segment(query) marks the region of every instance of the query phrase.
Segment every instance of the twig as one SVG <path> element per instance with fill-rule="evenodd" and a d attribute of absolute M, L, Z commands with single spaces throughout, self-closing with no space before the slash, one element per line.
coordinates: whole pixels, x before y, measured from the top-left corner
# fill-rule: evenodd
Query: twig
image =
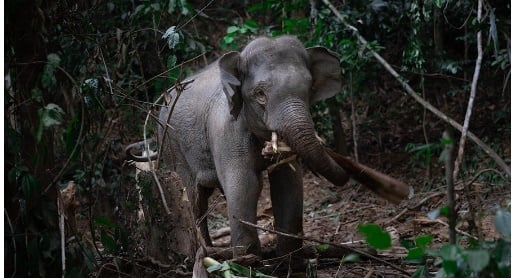
<path fill-rule="evenodd" d="M 66 266 L 65 245 L 65 231 L 64 224 L 65 216 L 64 205 L 61 197 L 62 197 L 60 192 L 58 192 L 57 203 L 58 212 L 59 220 L 60 240 L 61 242 L 61 263 L 62 277 L 64 278 L 66 273 Z"/>
<path fill-rule="evenodd" d="M 470 234 L 466 232 L 459 229 L 455 229 L 456 232 L 469 237 L 473 239 L 478 240 L 478 238 L 477 237 Z M 449 224 L 445 222 L 440 219 L 435 219 L 434 222 L 436 222 L 448 227 L 449 227 Z"/>
<path fill-rule="evenodd" d="M 209 214 L 211 214 L 216 208 L 216 207 L 225 196 L 223 194 L 219 194 L 214 201 L 212 201 L 206 212 L 199 218 L 195 221 L 197 226 L 201 226 L 199 225 L 204 221 L 205 221 Z"/>
<path fill-rule="evenodd" d="M 482 60 L 483 56 L 482 41 L 482 34 L 480 28 L 477 33 L 477 55 L 476 64 L 472 81 L 470 95 L 466 113 L 463 126 L 461 130 L 461 135 L 458 152 L 455 162 L 454 166 L 453 179 L 456 180 L 459 172 L 460 165 L 462 161 L 464 151 L 464 147 L 469 125 L 471 115 L 475 97 L 477 89 L 477 84 L 481 67 Z M 482 0 L 478 0 L 477 15 L 477 19 L 479 23 L 481 23 L 482 11 Z"/>
<path fill-rule="evenodd" d="M 59 172 L 53 179 L 51 183 L 47 185 L 47 186 L 44 190 L 42 195 L 47 193 L 51 186 L 57 182 L 61 177 L 77 151 L 77 150 L 83 139 L 84 126 L 85 126 L 84 120 L 85 114 L 84 101 L 82 97 L 80 102 L 81 104 L 81 123 L 77 140 L 71 152 L 66 161 Z M 63 72 L 70 80 L 73 84 L 74 84 L 75 88 L 80 88 L 80 87 L 73 77 L 66 71 L 62 68 L 62 67 L 58 66 L 56 67 Z"/>
<path fill-rule="evenodd" d="M 350 73 L 350 91 L 351 111 L 352 131 L 353 141 L 354 153 L 354 157 L 357 163 L 358 161 L 359 163 L 358 148 L 358 137 L 357 124 L 356 122 L 357 120 L 355 108 L 353 94 L 353 82 L 352 73 Z"/>
<path fill-rule="evenodd" d="M 175 89 L 176 92 L 176 96 L 170 108 L 167 118 L 165 122 L 166 124 L 164 128 L 162 136 L 160 142 L 159 140 L 158 158 L 157 160 L 159 165 L 160 158 L 162 153 L 165 139 L 167 131 L 168 131 L 169 123 L 172 114 L 178 101 L 179 97 L 180 97 L 182 92 L 188 84 L 189 84 L 195 81 L 193 79 L 185 81 L 176 83 L 174 86 L 167 90 L 164 94 L 167 94 L 174 89 Z M 174 160 L 173 166 L 173 170 L 175 170 L 175 162 Z M 166 97 L 165 95 L 165 99 L 166 101 Z"/>
<path fill-rule="evenodd" d="M 403 209 L 401 212 L 394 217 L 387 221 L 385 224 L 388 224 L 398 219 L 405 213 L 411 210 L 413 210 L 419 207 L 429 200 L 430 199 L 431 199 L 434 197 L 445 194 L 445 192 L 436 192 L 426 197 L 416 204 L 412 206 L 408 206 L 408 207 Z"/>
<path fill-rule="evenodd" d="M 334 244 L 336 243 L 315 239 L 309 238 L 302 236 L 291 234 L 286 233 L 266 228 L 237 218 L 240 223 L 265 231 L 277 234 L 283 236 L 302 240 L 307 241 L 315 242 L 321 244 L 325 244 L 333 246 L 347 250 L 358 254 L 386 265 L 390 266 L 390 267 L 407 275 L 411 275 L 410 273 L 403 269 L 391 263 L 369 254 L 363 251 L 339 244 Z"/>
<path fill-rule="evenodd" d="M 449 211 L 448 219 L 449 221 L 449 240 L 451 244 L 456 244 L 456 211 L 455 198 L 454 187 L 453 164 L 452 162 L 453 158 L 454 141 L 453 143 L 450 133 L 450 126 L 444 132 L 442 138 L 444 141 L 448 141 L 444 148 L 445 166 L 445 174 L 447 186 L 447 195 Z"/>
<path fill-rule="evenodd" d="M 366 40 L 361 36 L 356 28 L 346 22 L 346 20 L 341 16 L 336 8 L 327 0 L 321 0 L 327 5 L 340 21 L 342 23 L 348 28 L 353 31 L 353 33 L 358 39 L 373 55 L 394 78 L 401 83 L 406 92 L 418 102 L 438 117 L 448 123 L 455 128 L 459 130 L 463 128 L 460 124 L 440 111 L 417 94 L 411 87 L 378 53 L 371 49 Z M 500 156 L 471 132 L 467 132 L 467 137 L 477 144 L 480 148 L 496 162 L 501 169 L 511 176 L 511 172 L 510 168 Z"/>
<path fill-rule="evenodd" d="M 156 168 L 155 170 L 154 165 L 151 160 L 150 153 L 149 144 L 147 144 L 146 132 L 146 128 L 148 121 L 150 113 L 151 115 L 151 110 L 149 110 L 146 117 L 144 125 L 144 130 L 143 134 L 144 138 L 144 142 L 147 155 L 148 162 L 154 179 L 159 190 L 163 205 L 165 210 L 167 214 L 171 214 L 171 212 L 167 204 L 166 198 L 165 198 L 163 190 L 156 173 Z"/>
<path fill-rule="evenodd" d="M 375 271 L 374 268 L 371 268 L 364 278 L 369 278 L 373 275 Z"/>
<path fill-rule="evenodd" d="M 16 276 L 17 266 L 17 254 L 16 243 L 14 235 L 14 229 L 12 223 L 8 214 L 7 209 L 4 208 L 5 220 L 6 218 L 10 230 L 12 235 L 11 238 L 13 246 L 13 262 L 14 260 L 13 267 L 14 269 L 12 274 L 10 278 L 14 278 Z"/>
<path fill-rule="evenodd" d="M 472 200 L 470 192 L 470 186 L 484 173 L 490 171 L 496 172 L 499 176 L 503 177 L 502 173 L 496 170 L 491 168 L 480 170 L 468 183 L 464 184 L 465 196 L 468 203 L 469 208 L 469 212 L 467 215 L 467 220 L 469 224 L 469 231 L 472 233 L 476 232 L 475 233 L 479 236 L 477 237 L 481 237 L 481 233 L 479 232 L 479 228 L 475 220 L 475 219 L 476 212 L 475 207 L 472 203 Z M 478 205 L 477 207 L 482 207 Z"/>
<path fill-rule="evenodd" d="M 275 168 L 283 164 L 285 164 L 294 161 L 297 157 L 297 155 L 292 155 L 288 157 L 279 161 L 279 162 L 273 164 L 267 167 L 267 170 L 269 173 L 275 170 Z"/>

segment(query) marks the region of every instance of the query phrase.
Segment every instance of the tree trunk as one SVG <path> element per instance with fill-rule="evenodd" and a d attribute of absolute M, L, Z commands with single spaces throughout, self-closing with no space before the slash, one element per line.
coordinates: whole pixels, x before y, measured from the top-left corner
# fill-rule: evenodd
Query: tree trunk
<path fill-rule="evenodd" d="M 340 108 L 336 100 L 331 100 L 329 105 L 330 115 L 333 115 L 334 117 L 332 121 L 334 140 L 334 148 L 336 152 L 345 156 L 348 156 L 348 148 L 346 143 L 344 131 L 342 125 L 342 121 Z"/>
<path fill-rule="evenodd" d="M 175 172 L 165 171 L 158 171 L 157 175 L 164 192 L 164 197 L 170 210 L 170 214 L 167 213 L 163 205 L 161 194 L 159 190 L 153 175 L 151 172 L 141 172 L 139 178 L 139 184 L 141 189 L 143 210 L 145 219 L 140 225 L 141 242 L 139 245 L 143 251 L 143 255 L 147 256 L 150 260 L 159 264 L 168 265 L 180 263 L 184 262 L 184 257 L 188 257 L 190 262 L 194 262 L 196 253 L 200 246 L 205 246 L 197 230 L 193 216 L 191 203 L 188 199 L 179 176 Z"/>

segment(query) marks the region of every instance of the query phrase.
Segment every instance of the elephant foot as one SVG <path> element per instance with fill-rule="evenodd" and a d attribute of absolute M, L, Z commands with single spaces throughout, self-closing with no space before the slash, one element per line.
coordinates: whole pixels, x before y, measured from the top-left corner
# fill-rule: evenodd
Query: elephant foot
<path fill-rule="evenodd" d="M 274 259 L 270 260 L 275 275 L 279 277 L 307 277 L 305 275 L 307 271 L 308 267 L 308 260 L 303 257 L 301 252 L 299 255 L 294 255 L 277 257 Z"/>

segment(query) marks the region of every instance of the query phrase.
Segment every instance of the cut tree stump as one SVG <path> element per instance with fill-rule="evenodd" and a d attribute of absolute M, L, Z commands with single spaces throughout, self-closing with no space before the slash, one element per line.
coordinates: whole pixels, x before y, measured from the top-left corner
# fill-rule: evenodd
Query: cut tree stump
<path fill-rule="evenodd" d="M 157 171 L 157 176 L 161 186 L 170 213 L 168 214 L 165 209 L 160 191 L 156 183 L 153 173 L 148 171 L 140 172 L 138 183 L 141 189 L 142 201 L 142 205 L 145 215 L 144 222 L 139 223 L 140 239 L 139 249 L 143 252 L 143 255 L 147 257 L 154 263 L 161 265 L 175 265 L 184 263 L 185 257 L 189 258 L 189 262 L 194 263 L 197 251 L 201 246 L 205 246 L 195 225 L 191 205 L 187 197 L 181 181 L 179 177 L 175 172 L 167 171 Z"/>

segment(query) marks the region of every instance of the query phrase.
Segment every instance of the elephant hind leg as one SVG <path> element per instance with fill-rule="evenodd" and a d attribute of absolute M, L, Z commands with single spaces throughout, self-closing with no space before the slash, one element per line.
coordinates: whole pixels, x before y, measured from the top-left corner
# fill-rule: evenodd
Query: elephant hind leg
<path fill-rule="evenodd" d="M 209 233 L 207 222 L 208 199 L 213 194 L 214 188 L 205 187 L 198 185 L 197 187 L 198 193 L 195 204 L 194 204 L 196 209 L 194 209 L 195 213 L 195 218 L 196 224 L 199 228 L 201 233 L 202 238 L 204 239 L 207 246 L 212 246 L 212 242 Z"/>

